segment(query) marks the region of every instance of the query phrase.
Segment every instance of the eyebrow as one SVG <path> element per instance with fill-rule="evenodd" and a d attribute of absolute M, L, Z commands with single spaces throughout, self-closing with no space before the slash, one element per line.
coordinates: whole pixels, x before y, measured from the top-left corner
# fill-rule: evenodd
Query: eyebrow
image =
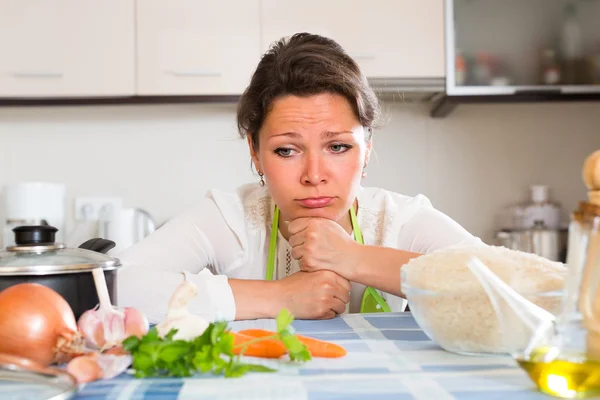
<path fill-rule="evenodd" d="M 353 132 L 351 131 L 325 131 L 321 133 L 321 137 L 324 138 L 329 138 L 337 136 L 343 134 L 353 134 Z M 283 132 L 285 133 L 276 134 L 271 136 L 270 138 L 278 137 L 282 136 L 286 136 L 294 138 L 298 138 L 302 136 L 299 133 L 295 132 Z"/>

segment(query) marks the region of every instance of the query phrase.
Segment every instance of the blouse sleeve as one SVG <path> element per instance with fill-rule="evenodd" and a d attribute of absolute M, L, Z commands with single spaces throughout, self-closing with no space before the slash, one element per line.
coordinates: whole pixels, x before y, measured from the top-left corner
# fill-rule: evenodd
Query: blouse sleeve
<path fill-rule="evenodd" d="M 145 239 L 125 250 L 117 256 L 123 265 L 119 270 L 117 276 L 117 304 L 122 307 L 134 307 L 140 310 L 151 322 L 158 323 L 166 318 L 170 297 L 184 278 L 183 274 L 198 287 L 198 295 L 189 305 L 190 312 L 204 317 L 211 321 L 220 320 L 233 320 L 236 312 L 234 298 L 225 273 L 228 266 L 234 264 L 236 258 L 242 251 L 239 236 L 229 227 L 221 211 L 213 199 L 208 197 L 197 207 L 182 215 L 171 220 Z M 238 217 L 243 221 L 243 214 Z M 232 212 L 233 208 L 227 211 Z"/>
<path fill-rule="evenodd" d="M 398 249 L 419 253 L 426 254 L 445 247 L 460 244 L 481 243 L 481 240 L 470 233 L 458 223 L 443 213 L 429 205 L 425 205 L 420 207 L 410 219 L 404 224 L 400 230 L 398 240 Z M 382 292 L 384 298 L 393 311 L 404 311 L 408 303 L 405 299 Z"/>
<path fill-rule="evenodd" d="M 404 224 L 400 230 L 398 240 L 398 248 L 409 251 L 425 254 L 446 247 L 459 244 L 478 243 L 482 241 L 470 233 L 458 223 L 440 211 L 430 206 L 425 206 L 419 208 L 412 217 Z"/>

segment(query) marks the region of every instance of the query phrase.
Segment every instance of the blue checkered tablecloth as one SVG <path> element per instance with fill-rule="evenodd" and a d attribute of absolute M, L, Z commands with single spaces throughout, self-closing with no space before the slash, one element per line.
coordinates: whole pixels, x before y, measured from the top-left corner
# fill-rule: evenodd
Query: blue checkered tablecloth
<path fill-rule="evenodd" d="M 523 371 L 507 356 L 463 356 L 447 352 L 428 339 L 415 322 L 410 313 L 383 313 L 379 314 L 350 314 L 326 321 L 294 321 L 297 333 L 340 343 L 348 350 L 347 356 L 337 359 L 315 359 L 301 366 L 275 360 L 258 360 L 263 364 L 273 366 L 279 370 L 275 373 L 256 373 L 233 379 L 205 375 L 187 379 L 136 379 L 126 372 L 115 379 L 98 381 L 81 386 L 76 399 L 96 400 L 117 399 L 273 399 L 331 400 L 336 399 L 402 400 L 425 399 L 430 400 L 512 399 L 551 399 L 536 390 Z M 233 322 L 231 326 L 234 331 L 254 327 L 274 329 L 276 324 L 271 320 Z"/>

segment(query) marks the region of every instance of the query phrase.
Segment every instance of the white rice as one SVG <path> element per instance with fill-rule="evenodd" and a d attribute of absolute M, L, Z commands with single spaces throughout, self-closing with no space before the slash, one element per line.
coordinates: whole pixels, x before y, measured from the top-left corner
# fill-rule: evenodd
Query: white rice
<path fill-rule="evenodd" d="M 497 315 L 485 291 L 466 263 L 472 256 L 476 256 L 501 279 L 526 298 L 541 307 L 555 314 L 559 311 L 567 268 L 564 264 L 552 261 L 534 254 L 508 249 L 503 247 L 482 244 L 476 245 L 448 247 L 414 259 L 402 267 L 402 283 L 404 292 L 417 322 L 430 338 L 447 350 L 462 353 L 503 353 L 517 351 L 526 345 L 532 332 L 521 323 L 519 312 L 512 309 L 505 303 L 501 302 L 505 323 L 501 324 Z M 558 292 L 555 296 L 542 295 L 549 292 Z"/>

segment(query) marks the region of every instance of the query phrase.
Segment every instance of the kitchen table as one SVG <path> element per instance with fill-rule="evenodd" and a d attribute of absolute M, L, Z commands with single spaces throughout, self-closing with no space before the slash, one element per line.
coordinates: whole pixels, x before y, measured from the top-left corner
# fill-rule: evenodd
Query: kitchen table
<path fill-rule="evenodd" d="M 301 366 L 270 360 L 259 360 L 260 363 L 277 367 L 279 372 L 249 374 L 239 378 L 225 378 L 209 375 L 187 378 L 136 379 L 126 372 L 111 380 L 104 380 L 82 385 L 76 399 L 96 400 L 113 399 L 320 399 L 362 399 L 376 400 L 433 399 L 437 400 L 456 399 L 462 400 L 481 399 L 550 399 L 536 390 L 525 374 L 509 356 L 462 356 L 444 351 L 427 337 L 418 326 L 410 313 L 401 313 L 351 314 L 324 321 L 294 321 L 293 325 L 298 333 L 336 342 L 344 346 L 349 354 L 338 359 L 314 359 Z M 252 327 L 275 329 L 274 320 L 234 321 L 230 326 L 235 331 Z"/>

